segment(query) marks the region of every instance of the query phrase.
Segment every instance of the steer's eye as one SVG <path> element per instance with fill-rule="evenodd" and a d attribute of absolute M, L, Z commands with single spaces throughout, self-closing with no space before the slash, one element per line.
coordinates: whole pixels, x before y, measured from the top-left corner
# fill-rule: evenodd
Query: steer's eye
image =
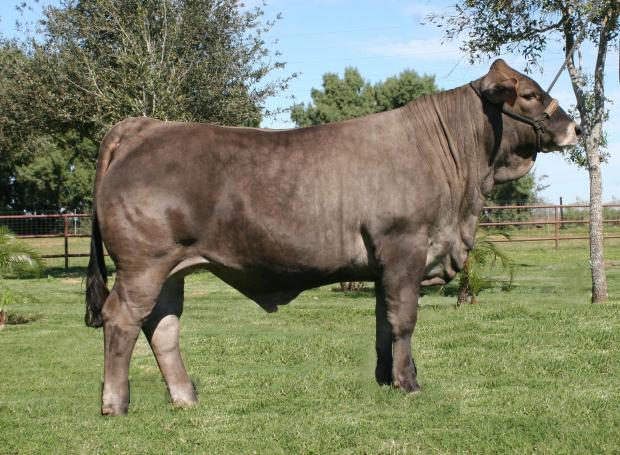
<path fill-rule="evenodd" d="M 537 99 L 539 98 L 537 94 L 533 91 L 529 91 L 521 94 L 521 97 L 527 100 Z"/>

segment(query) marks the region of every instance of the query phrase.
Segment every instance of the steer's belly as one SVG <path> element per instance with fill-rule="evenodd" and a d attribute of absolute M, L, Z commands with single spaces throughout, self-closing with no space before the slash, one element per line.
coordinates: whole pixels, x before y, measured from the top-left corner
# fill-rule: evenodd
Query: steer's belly
<path fill-rule="evenodd" d="M 323 270 L 306 267 L 286 270 L 280 267 L 254 265 L 243 267 L 233 267 L 210 261 L 206 268 L 218 277 L 257 303 L 268 312 L 275 312 L 278 306 L 287 304 L 305 290 L 333 283 L 356 280 L 365 281 L 376 280 L 377 273 L 367 266 L 350 266 L 342 267 L 336 270 Z"/>

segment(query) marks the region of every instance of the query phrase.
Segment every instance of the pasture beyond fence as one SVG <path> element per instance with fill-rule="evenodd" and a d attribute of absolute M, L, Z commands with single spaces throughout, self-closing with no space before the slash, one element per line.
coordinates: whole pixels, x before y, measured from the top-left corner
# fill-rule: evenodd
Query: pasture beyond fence
<path fill-rule="evenodd" d="M 553 241 L 557 250 L 561 241 L 589 239 L 587 232 L 582 228 L 589 224 L 589 205 L 585 204 L 556 205 L 550 204 L 541 204 L 537 205 L 509 205 L 484 207 L 480 219 L 479 228 L 509 232 L 510 236 L 496 236 L 489 239 L 494 242 L 522 242 Z M 64 249 L 63 253 L 42 254 L 42 258 L 63 258 L 65 270 L 69 268 L 69 258 L 89 257 L 88 251 L 70 252 L 70 239 L 90 237 L 91 225 L 91 215 L 86 213 L 64 213 L 62 214 L 14 214 L 0 215 L 0 224 L 8 227 L 18 238 L 31 239 L 60 238 L 64 239 Z M 620 238 L 620 231 L 609 227 L 620 226 L 620 204 L 604 204 L 604 239 Z"/>

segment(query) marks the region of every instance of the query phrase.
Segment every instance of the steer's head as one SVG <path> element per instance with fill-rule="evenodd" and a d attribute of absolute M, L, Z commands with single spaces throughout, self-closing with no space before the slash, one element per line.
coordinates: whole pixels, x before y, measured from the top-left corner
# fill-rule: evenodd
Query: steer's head
<path fill-rule="evenodd" d="M 485 110 L 494 127 L 496 139 L 493 161 L 495 183 L 499 183 L 519 178 L 532 168 L 537 151 L 548 152 L 576 144 L 581 133 L 581 128 L 566 113 L 534 80 L 508 66 L 503 60 L 499 59 L 492 64 L 488 73 L 476 83 L 482 97 L 499 109 Z"/>

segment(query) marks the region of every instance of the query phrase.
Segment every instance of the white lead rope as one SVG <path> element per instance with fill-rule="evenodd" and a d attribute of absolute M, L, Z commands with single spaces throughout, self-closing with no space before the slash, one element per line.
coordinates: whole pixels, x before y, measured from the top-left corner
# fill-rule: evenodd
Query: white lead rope
<path fill-rule="evenodd" d="M 590 12 L 590 13 L 583 23 L 583 26 L 577 38 L 571 47 L 570 51 L 566 55 L 566 57 L 563 63 L 547 90 L 547 93 L 549 93 L 559 78 L 562 72 L 572 58 L 574 53 L 578 48 L 582 41 L 585 37 L 586 31 L 586 24 L 594 17 L 594 13 L 600 11 L 601 1 L 599 1 L 595 6 L 594 4 Z M 620 71 L 619 73 L 619 79 L 620 77 Z M 620 59 L 620 53 L 619 56 Z"/>

